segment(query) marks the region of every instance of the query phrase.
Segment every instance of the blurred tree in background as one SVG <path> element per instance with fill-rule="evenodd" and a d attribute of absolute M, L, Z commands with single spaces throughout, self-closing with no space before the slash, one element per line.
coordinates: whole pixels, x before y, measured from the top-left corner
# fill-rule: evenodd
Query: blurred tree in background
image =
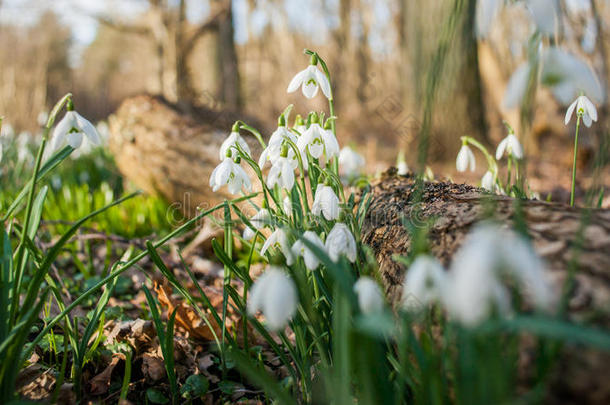
<path fill-rule="evenodd" d="M 142 0 L 85 2 L 60 0 L 51 7 L 43 0 L 4 0 L 0 5 L 0 111 L 15 128 L 32 130 L 32 115 L 46 110 L 59 94 L 72 90 L 81 111 L 94 119 L 105 119 L 125 97 L 145 92 L 159 95 L 185 109 L 196 103 L 219 109 L 239 110 L 256 117 L 273 117 L 285 108 L 285 82 L 307 62 L 302 53 L 303 47 L 316 48 L 329 62 L 336 91 L 337 114 L 347 132 L 343 136 L 368 145 L 367 152 L 373 160 L 393 161 L 399 148 L 411 152 L 411 146 L 421 128 L 432 72 L 441 72 L 432 102 L 430 158 L 451 158 L 459 146 L 459 135 L 470 134 L 480 139 L 497 142 L 503 134 L 503 118 L 519 127 L 519 109 L 505 109 L 501 102 L 509 77 L 527 56 L 526 39 L 532 25 L 522 2 L 510 3 L 494 19 L 487 39 L 476 38 L 476 1 L 354 0 Z M 605 22 L 610 20 L 608 2 L 573 0 L 559 3 L 564 11 L 562 44 L 583 58 L 597 71 L 604 89 L 608 82 L 608 58 Z M 562 107 L 548 91 L 539 91 L 532 113 L 532 139 L 535 144 L 541 133 L 569 137 L 561 122 Z M 80 25 L 95 33 L 90 41 L 83 41 Z M 313 99 L 307 107 L 324 108 L 323 100 Z M 442 63 L 439 67 L 439 43 L 445 46 Z M 28 15 L 27 24 L 14 17 Z M 443 32 L 452 20 L 452 33 Z"/>

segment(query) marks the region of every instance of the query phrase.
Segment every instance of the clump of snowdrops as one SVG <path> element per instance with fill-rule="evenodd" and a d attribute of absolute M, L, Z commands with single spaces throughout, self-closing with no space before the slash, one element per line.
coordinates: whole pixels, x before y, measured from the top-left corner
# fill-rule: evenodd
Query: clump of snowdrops
<path fill-rule="evenodd" d="M 316 111 L 290 121 L 291 105 L 278 117 L 278 127 L 266 141 L 255 128 L 237 121 L 219 151 L 219 164 L 211 175 L 210 185 L 215 191 L 225 186 L 230 193 L 248 195 L 258 184 L 260 205 L 250 201 L 256 212 L 248 218 L 236 203 L 226 202 L 224 221 L 225 231 L 224 246 L 215 243 L 217 255 L 225 265 L 225 305 L 235 306 L 266 341 L 289 375 L 280 381 L 266 371 L 267 361 L 234 336 L 219 337 L 219 344 L 246 377 L 282 403 L 312 402 L 351 403 L 356 399 L 364 403 L 430 403 L 434 400 L 470 403 L 495 403 L 518 398 L 517 387 L 511 384 L 517 361 L 505 365 L 506 356 L 514 356 L 519 330 L 528 329 L 539 318 L 555 326 L 560 321 L 555 318 L 558 290 L 548 282 L 545 264 L 535 253 L 526 237 L 490 221 L 475 228 L 447 270 L 428 253 L 425 243 L 406 257 L 394 258 L 407 267 L 402 299 L 392 307 L 383 294 L 375 259 L 360 240 L 360 231 L 370 199 L 365 186 L 358 201 L 353 191 L 345 188 L 340 175 L 342 165 L 362 166 L 349 161 L 360 159 L 351 152 L 340 157 L 339 119 L 334 114 L 331 80 L 327 66 L 317 53 L 306 50 L 311 64 L 295 76 L 288 86 L 288 93 L 301 88 L 304 96 L 311 99 L 321 92 L 328 100 L 329 113 Z M 497 150 L 497 159 L 506 154 L 516 173 L 523 151 L 512 130 Z M 479 364 L 494 370 L 495 377 L 508 383 L 480 393 L 474 387 L 489 376 L 468 371 Z M 467 145 L 476 141 L 464 137 L 464 148 L 457 162 L 459 168 L 474 167 L 474 159 Z M 247 263 L 234 263 L 232 256 L 236 238 L 249 253 Z M 253 156 L 243 136 L 254 136 L 264 149 L 260 156 Z M 250 275 L 252 258 L 257 256 L 266 264 L 262 273 L 255 279 Z M 405 232 L 411 233 L 414 241 L 427 231 L 405 220 Z M 501 190 L 496 167 L 488 186 Z M 442 340 L 432 333 L 433 324 L 445 329 Z M 541 354 L 540 362 L 548 362 L 556 353 Z M 469 354 L 453 351 L 458 346 L 471 347 Z M 241 293 L 232 280 L 236 278 L 244 282 Z M 519 315 L 523 302 L 528 303 L 528 313 Z M 496 160 L 485 151 L 490 164 Z M 420 333 L 416 334 L 413 326 L 419 325 Z M 250 179 L 247 168 L 256 175 Z"/>

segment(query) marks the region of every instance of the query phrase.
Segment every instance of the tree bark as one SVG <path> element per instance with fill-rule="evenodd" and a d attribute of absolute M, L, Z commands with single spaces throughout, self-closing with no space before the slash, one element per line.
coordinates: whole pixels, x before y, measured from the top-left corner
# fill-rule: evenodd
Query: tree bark
<path fill-rule="evenodd" d="M 516 200 L 508 197 L 491 195 L 478 188 L 466 185 L 443 182 L 424 182 L 419 199 L 415 179 L 410 176 L 397 176 L 395 169 L 390 169 L 372 187 L 372 202 L 363 223 L 361 238 L 372 250 L 379 264 L 379 272 L 389 299 L 395 304 L 399 302 L 406 269 L 392 259 L 394 255 L 407 256 L 413 244 L 403 222 L 404 218 L 417 226 L 429 223 L 428 240 L 431 254 L 437 257 L 445 266 L 449 266 L 453 256 L 474 224 L 492 214 L 495 220 L 507 226 L 513 226 L 522 218 L 536 251 L 544 260 L 557 291 L 561 291 L 572 263 L 576 264 L 575 281 L 569 295 L 567 316 L 574 322 L 583 322 L 607 330 L 610 326 L 610 209 L 596 209 L 588 211 L 559 204 L 530 200 Z M 556 365 L 557 374 L 552 377 L 547 403 L 610 403 L 610 388 L 606 382 L 610 353 L 566 345 Z M 531 367 L 523 373 L 532 372 Z M 522 355 L 528 356 L 524 349 Z"/>

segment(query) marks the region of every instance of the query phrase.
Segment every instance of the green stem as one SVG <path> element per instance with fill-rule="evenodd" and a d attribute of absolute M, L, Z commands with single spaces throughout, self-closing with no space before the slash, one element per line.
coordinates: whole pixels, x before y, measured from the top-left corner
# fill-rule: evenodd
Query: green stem
<path fill-rule="evenodd" d="M 581 114 L 577 114 L 576 131 L 575 130 L 574 150 L 573 161 L 572 176 L 571 191 L 570 202 L 570 206 L 574 206 L 575 190 L 576 163 L 577 159 L 577 155 L 578 139 L 580 123 L 581 118 Z"/>
<path fill-rule="evenodd" d="M 13 290 L 11 309 L 9 321 L 9 325 L 12 325 L 15 320 L 19 303 L 22 277 L 25 269 L 25 260 L 26 256 L 25 252 L 26 242 L 31 215 L 35 191 L 36 180 L 39 172 L 43 155 L 47 140 L 48 130 L 45 130 L 41 144 L 38 151 L 33 174 L 30 183 L 23 228 L 22 229 L 20 241 L 16 255 L 16 270 L 15 287 Z"/>

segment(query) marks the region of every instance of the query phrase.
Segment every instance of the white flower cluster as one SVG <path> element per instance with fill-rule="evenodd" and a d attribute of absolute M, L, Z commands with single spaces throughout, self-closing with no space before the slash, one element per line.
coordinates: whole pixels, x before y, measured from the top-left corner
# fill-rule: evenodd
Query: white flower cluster
<path fill-rule="evenodd" d="M 322 263 L 322 255 L 327 256 L 331 262 L 338 263 L 342 257 L 353 263 L 357 260 L 357 244 L 349 224 L 343 219 L 350 216 L 341 205 L 342 185 L 338 182 L 339 166 L 344 166 L 343 175 L 352 176 L 364 166 L 364 159 L 350 148 L 340 150 L 332 122 L 336 117 L 329 117 L 325 122 L 323 114 L 310 113 L 306 122 L 298 115 L 292 128 L 286 125 L 286 117 L 283 113 L 278 120 L 278 127 L 271 135 L 266 145 L 259 139 L 264 148 L 258 160 L 252 158 L 250 148 L 238 132 L 243 128 L 239 122 L 234 125 L 230 134 L 221 146 L 219 153 L 220 164 L 214 169 L 210 178 L 210 185 L 215 192 L 226 185 L 231 194 L 251 191 L 252 183 L 242 164 L 246 161 L 259 176 L 264 193 L 263 206 L 249 220 L 249 224 L 243 232 L 243 239 L 252 240 L 257 233 L 266 238 L 260 250 L 261 257 L 272 253 L 270 261 L 282 253 L 286 267 L 296 271 L 302 266 L 309 271 L 316 271 Z M 248 304 L 249 313 L 262 312 L 270 329 L 278 331 L 285 327 L 294 314 L 298 304 L 297 289 L 287 271 L 280 266 L 272 265 L 257 279 L 252 288 Z M 317 68 L 317 56 L 310 66 L 296 75 L 290 83 L 288 92 L 294 91 L 300 86 L 304 95 L 309 98 L 315 97 L 319 87 L 327 98 L 332 98 L 330 84 L 326 75 Z M 290 231 L 284 224 L 292 218 L 296 218 L 295 207 L 303 208 L 300 218 L 304 218 L 305 232 Z M 311 209 L 309 203 L 309 189 L 313 194 Z M 327 233 L 312 229 L 330 229 Z M 305 180 L 309 180 L 310 188 L 305 187 Z M 268 173 L 263 174 L 269 163 Z M 297 263 L 301 257 L 303 265 Z"/>
<path fill-rule="evenodd" d="M 471 138 L 466 136 L 462 137 L 462 145 L 456 157 L 456 169 L 460 172 L 464 172 L 468 170 L 474 172 L 476 167 L 475 155 L 469 145 L 472 144 L 478 148 L 486 156 L 488 163 L 488 169 L 481 180 L 481 187 L 489 191 L 494 192 L 503 193 L 504 189 L 498 178 L 498 169 L 496 160 L 500 160 L 503 156 L 507 155 L 510 162 L 517 164 L 524 158 L 524 152 L 523 147 L 510 125 L 505 123 L 509 130 L 508 134 L 499 144 L 495 153 L 495 157 L 489 154 L 483 146 Z M 587 127 L 591 127 L 592 123 L 597 121 L 598 117 L 597 111 L 594 104 L 584 95 L 579 95 L 571 104 L 567 109 L 564 121 L 567 126 L 575 112 L 579 123 L 581 120 Z M 511 184 L 505 184 L 507 190 Z"/>
<path fill-rule="evenodd" d="M 556 301 L 556 296 L 546 277 L 544 265 L 526 240 L 512 232 L 491 224 L 477 225 L 455 256 L 448 273 L 436 259 L 425 255 L 419 256 L 408 269 L 403 288 L 403 306 L 410 311 L 415 311 L 435 302 L 441 303 L 455 320 L 467 326 L 476 326 L 495 313 L 501 315 L 510 313 L 511 307 L 510 293 L 505 281 L 513 281 L 536 308 L 547 311 L 552 309 Z"/>

